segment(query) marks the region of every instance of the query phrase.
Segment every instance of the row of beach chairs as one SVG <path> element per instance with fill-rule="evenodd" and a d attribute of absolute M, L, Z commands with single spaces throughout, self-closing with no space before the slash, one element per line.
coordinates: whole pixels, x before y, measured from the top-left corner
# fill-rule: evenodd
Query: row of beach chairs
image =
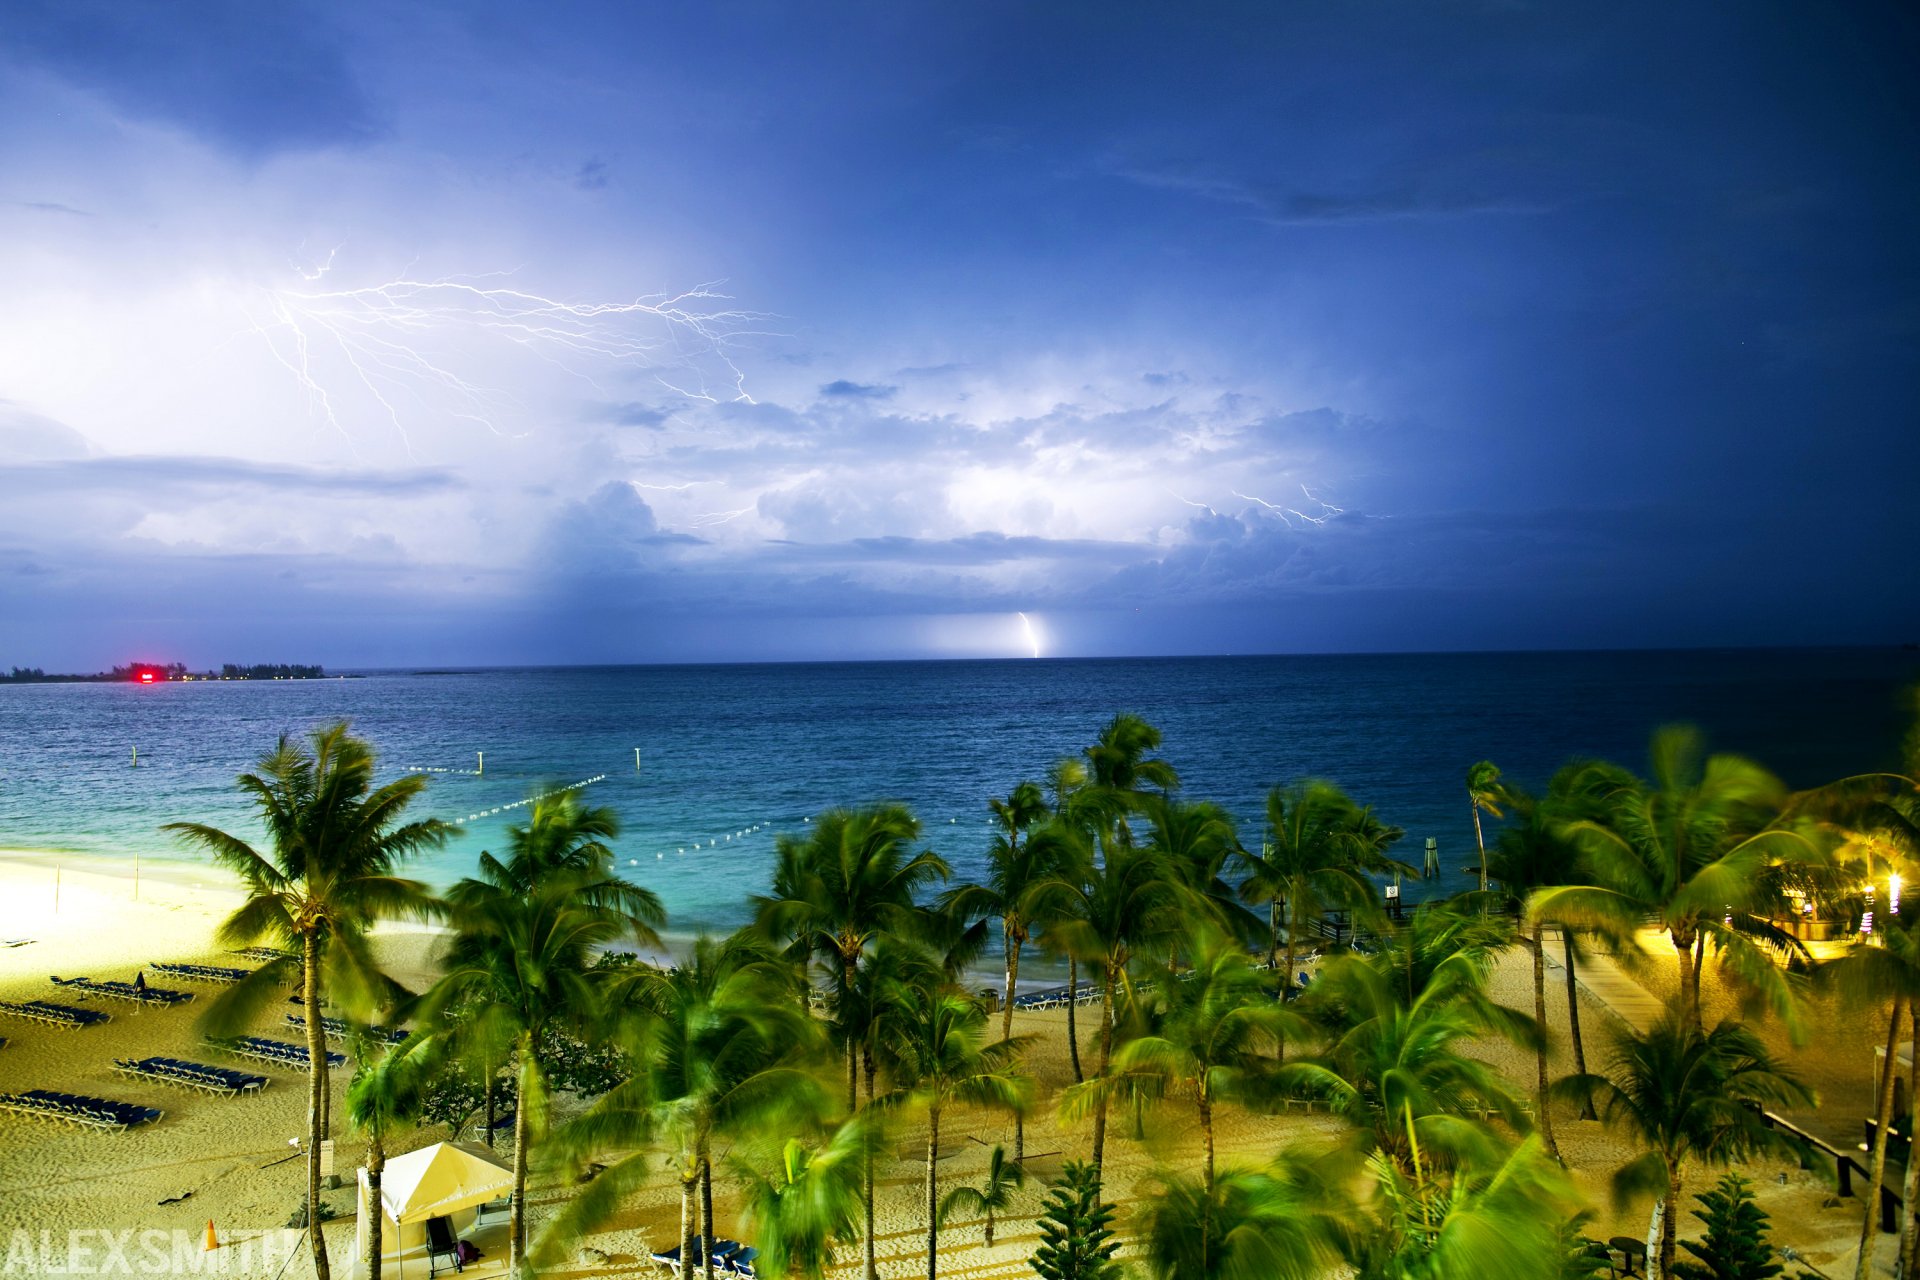
<path fill-rule="evenodd" d="M 259 1092 L 268 1084 L 268 1078 L 261 1075 L 205 1064 L 157 1056 L 136 1060 L 116 1060 L 115 1070 L 128 1075 L 224 1096 L 231 1096 Z"/>
<path fill-rule="evenodd" d="M 1091 984 L 1082 986 L 1070 995 L 1068 988 L 1062 987 L 1016 996 L 1013 1007 L 1020 1011 L 1043 1010 L 1064 1007 L 1070 1002 L 1082 1006 L 1100 1003 L 1104 997 L 1102 989 Z"/>
<path fill-rule="evenodd" d="M 65 1029 L 78 1029 L 111 1021 L 109 1014 L 96 1010 L 79 1008 L 42 1000 L 20 1002 L 0 1001 L 0 1013 L 22 1018 Z"/>
<path fill-rule="evenodd" d="M 309 1069 L 312 1062 L 305 1044 L 294 1044 L 252 1036 L 241 1036 L 231 1039 L 210 1042 L 227 1052 L 273 1064 Z M 342 1066 L 346 1061 L 346 1055 L 329 1051 L 326 1055 L 328 1066 Z"/>
<path fill-rule="evenodd" d="M 141 987 L 129 982 L 115 981 L 97 981 L 82 977 L 62 979 L 56 975 L 49 979 L 57 985 L 72 988 L 92 995 L 144 1005 L 166 1007 L 191 1002 L 195 997 L 195 993 L 150 987 Z"/>
<path fill-rule="evenodd" d="M 268 962 L 295 957 L 297 953 L 264 946 L 254 946 L 245 948 L 234 949 L 229 953 L 245 958 L 263 962 Z"/>
<path fill-rule="evenodd" d="M 158 1121 L 164 1113 L 159 1109 L 94 1097 L 37 1089 L 15 1094 L 0 1094 L 0 1110 L 81 1126 L 122 1132 L 137 1125 Z"/>
<path fill-rule="evenodd" d="M 722 1239 L 713 1242 L 714 1273 L 752 1278 L 756 1275 L 753 1264 L 758 1251 L 737 1241 Z M 682 1274 L 683 1264 L 681 1246 L 677 1245 L 668 1250 L 651 1254 L 651 1259 L 677 1277 Z M 703 1271 L 705 1259 L 702 1239 L 696 1238 L 693 1243 L 693 1252 L 687 1266 L 687 1275 Z"/>
<path fill-rule="evenodd" d="M 152 962 L 149 967 L 156 971 L 170 976 L 194 980 L 223 983 L 237 983 L 249 976 L 254 970 L 216 966 L 167 962 Z"/>
<path fill-rule="evenodd" d="M 345 1020 L 333 1017 L 323 1016 L 321 1020 L 324 1035 L 330 1040 L 344 1041 L 350 1033 L 349 1025 Z M 375 1036 L 391 1044 L 399 1044 L 407 1038 L 408 1032 L 398 1028 L 390 1028 L 383 1031 L 374 1031 Z M 288 1013 L 285 1018 L 288 1024 L 302 1031 L 308 1026 L 304 1015 Z"/>

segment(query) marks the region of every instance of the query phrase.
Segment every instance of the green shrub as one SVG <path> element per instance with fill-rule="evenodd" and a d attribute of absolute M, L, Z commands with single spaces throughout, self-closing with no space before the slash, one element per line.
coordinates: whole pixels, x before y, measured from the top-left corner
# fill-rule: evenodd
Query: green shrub
<path fill-rule="evenodd" d="M 1094 1166 L 1085 1162 L 1067 1162 L 1059 1181 L 1050 1188 L 1039 1223 L 1041 1242 L 1028 1263 L 1043 1280 L 1118 1280 L 1122 1268 L 1111 1259 L 1120 1245 L 1111 1232 L 1114 1209 L 1100 1202 L 1100 1181 Z"/>
<path fill-rule="evenodd" d="M 1727 1173 L 1714 1189 L 1696 1197 L 1703 1207 L 1692 1213 L 1707 1226 L 1703 1241 L 1682 1240 L 1680 1245 L 1698 1260 L 1677 1260 L 1673 1268 L 1679 1280 L 1771 1280 L 1784 1270 L 1781 1264 L 1773 1260 L 1773 1251 L 1767 1239 L 1770 1221 L 1754 1200 L 1749 1183 L 1737 1174 Z"/>

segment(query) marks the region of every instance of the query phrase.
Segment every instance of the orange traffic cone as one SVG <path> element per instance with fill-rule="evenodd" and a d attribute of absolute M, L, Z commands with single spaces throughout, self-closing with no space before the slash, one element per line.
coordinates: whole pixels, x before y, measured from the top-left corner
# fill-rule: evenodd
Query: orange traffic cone
<path fill-rule="evenodd" d="M 204 1241 L 204 1251 L 213 1251 L 220 1247 L 213 1221 L 209 1219 L 206 1227 Z"/>

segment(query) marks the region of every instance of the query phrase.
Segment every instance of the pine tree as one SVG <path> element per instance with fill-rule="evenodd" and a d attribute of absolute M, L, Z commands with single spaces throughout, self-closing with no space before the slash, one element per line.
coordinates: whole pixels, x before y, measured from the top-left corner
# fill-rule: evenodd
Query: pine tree
<path fill-rule="evenodd" d="M 1673 1267 L 1679 1280 L 1771 1280 L 1782 1273 L 1784 1267 L 1772 1259 L 1772 1250 L 1767 1241 L 1770 1220 L 1754 1200 L 1749 1183 L 1737 1174 L 1727 1173 L 1714 1189 L 1697 1197 L 1703 1207 L 1692 1214 L 1707 1226 L 1704 1241 L 1681 1241 L 1681 1245 L 1699 1261 L 1682 1260 Z"/>
<path fill-rule="evenodd" d="M 1119 1245 L 1110 1228 L 1115 1211 L 1100 1202 L 1100 1179 L 1094 1166 L 1087 1162 L 1067 1162 L 1060 1180 L 1050 1189 L 1039 1223 L 1042 1241 L 1030 1260 L 1030 1266 L 1044 1280 L 1118 1280 L 1122 1268 L 1111 1260 Z"/>

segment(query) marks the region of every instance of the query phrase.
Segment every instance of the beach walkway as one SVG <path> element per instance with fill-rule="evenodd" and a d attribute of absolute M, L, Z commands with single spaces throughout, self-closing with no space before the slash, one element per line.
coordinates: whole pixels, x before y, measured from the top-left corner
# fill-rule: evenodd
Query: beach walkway
<path fill-rule="evenodd" d="M 1666 1014 L 1666 1005 L 1629 973 L 1615 957 L 1589 948 L 1581 954 L 1576 963 L 1576 983 L 1609 1012 L 1635 1032 L 1645 1032 Z M 1559 960 L 1562 953 L 1558 947 L 1548 945 L 1548 966 L 1564 981 L 1565 965 Z M 1642 931 L 1638 939 L 1642 947 L 1651 950 L 1650 941 L 1665 945 L 1665 936 L 1655 931 Z"/>

